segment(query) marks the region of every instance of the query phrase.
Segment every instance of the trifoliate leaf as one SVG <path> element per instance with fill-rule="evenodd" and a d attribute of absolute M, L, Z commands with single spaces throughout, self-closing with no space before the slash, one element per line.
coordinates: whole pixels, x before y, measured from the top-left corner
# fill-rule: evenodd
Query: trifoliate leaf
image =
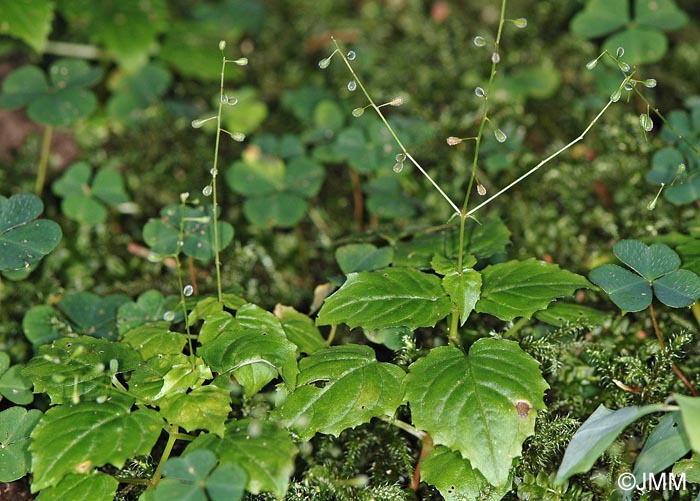
<path fill-rule="evenodd" d="M 42 417 L 42 413 L 36 409 L 27 410 L 23 407 L 15 406 L 0 412 L 0 482 L 11 482 L 22 477 L 30 470 L 31 456 L 29 452 L 29 435 Z"/>

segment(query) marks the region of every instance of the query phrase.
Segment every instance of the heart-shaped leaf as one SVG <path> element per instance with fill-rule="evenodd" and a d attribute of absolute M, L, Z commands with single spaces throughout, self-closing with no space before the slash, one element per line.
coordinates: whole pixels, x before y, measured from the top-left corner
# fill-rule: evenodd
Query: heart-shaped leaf
<path fill-rule="evenodd" d="M 679 257 L 671 248 L 664 244 L 653 244 L 649 247 L 643 243 L 636 240 L 623 240 L 615 244 L 614 249 L 615 255 L 624 263 L 635 271 L 645 279 L 650 282 L 679 268 L 681 262 Z"/>
<path fill-rule="evenodd" d="M 700 277 L 694 273 L 688 270 L 676 270 L 654 281 L 653 286 L 655 296 L 663 303 L 669 307 L 678 308 L 691 306 L 700 296 Z"/>
<path fill-rule="evenodd" d="M 622 310 L 632 312 L 640 311 L 645 309 L 651 304 L 652 298 L 652 291 L 651 287 L 647 281 L 638 275 L 626 269 L 616 265 L 607 264 L 599 267 L 591 271 L 589 275 L 589 279 L 604 290 L 609 295 L 611 300 Z"/>
<path fill-rule="evenodd" d="M 28 194 L 18 194 L 8 198 L 0 196 L 0 271 L 27 269 L 55 248 L 62 238 L 62 232 L 59 226 L 55 222 L 45 219 L 35 220 L 43 212 L 44 204 L 37 196 Z"/>
<path fill-rule="evenodd" d="M 654 28 L 646 28 L 639 26 L 624 30 L 609 37 L 604 44 L 602 48 L 614 54 L 618 47 L 623 47 L 625 50 L 623 60 L 629 64 L 636 64 L 652 63 L 661 60 L 668 50 L 668 39 L 663 33 Z"/>
<path fill-rule="evenodd" d="M 203 448 L 208 449 L 218 454 L 220 461 L 238 464 L 243 467 L 249 477 L 245 489 L 255 495 L 263 491 L 272 492 L 278 499 L 282 499 L 287 491 L 290 477 L 294 470 L 294 458 L 299 451 L 287 432 L 278 428 L 269 421 L 244 420 L 232 420 L 227 423 L 224 437 L 220 438 L 213 434 L 203 434 L 196 438 L 186 449 L 186 453 Z"/>
<path fill-rule="evenodd" d="M 170 311 L 176 315 L 172 321 L 182 321 L 182 313 L 178 311 L 177 306 L 180 300 L 178 296 L 172 296 L 164 297 L 160 291 L 154 290 L 150 290 L 141 294 L 138 298 L 135 303 L 131 302 L 125 303 L 119 307 L 117 317 L 118 333 L 123 334 L 139 326 L 147 323 L 156 322 L 163 320 L 165 313 Z"/>
<path fill-rule="evenodd" d="M 537 362 L 514 342 L 483 337 L 473 344 L 467 356 L 457 347 L 441 347 L 433 349 L 428 355 L 412 364 L 405 382 L 406 394 L 415 426 L 428 432 L 435 443 L 460 452 L 492 485 L 500 486 L 507 482 L 513 459 L 520 455 L 523 441 L 534 432 L 536 412 L 544 408 L 543 395 L 548 386 L 542 377 Z"/>
<path fill-rule="evenodd" d="M 319 432 L 338 436 L 342 430 L 368 422 L 373 417 L 393 414 L 402 401 L 401 384 L 405 374 L 403 370 L 396 365 L 378 362 L 371 347 L 349 344 L 320 350 L 301 360 L 297 386 L 289 395 L 277 414 L 281 421 L 303 440 L 308 440 Z"/>
<path fill-rule="evenodd" d="M 28 450 L 30 434 L 41 418 L 43 413 L 36 409 L 27 410 L 22 407 L 15 406 L 0 412 L 0 482 L 11 482 L 24 476 L 30 470 L 31 458 Z"/>
<path fill-rule="evenodd" d="M 135 400 L 114 393 L 110 398 L 102 403 L 90 402 L 57 406 L 49 409 L 32 433 L 32 442 L 29 449 L 32 454 L 33 491 L 57 485 L 61 479 L 71 472 L 88 473 L 95 467 L 110 464 L 118 468 L 123 466 L 126 460 L 140 454 L 149 454 L 162 430 L 163 421 L 157 412 L 143 408 L 134 411 L 130 410 Z"/>
<path fill-rule="evenodd" d="M 392 247 L 386 247 L 378 248 L 372 244 L 366 243 L 361 243 L 357 244 L 349 244 L 338 248 L 335 253 L 335 257 L 342 272 L 346 274 L 354 272 L 367 271 L 372 271 L 388 267 L 391 263 L 394 253 Z"/>
<path fill-rule="evenodd" d="M 33 401 L 32 384 L 30 380 L 21 374 L 24 364 L 15 364 L 10 366 L 10 356 L 5 352 L 0 352 L 0 395 L 14 403 L 20 405 L 28 405 Z"/>
<path fill-rule="evenodd" d="M 559 266 L 532 259 L 522 261 L 511 261 L 486 267 L 481 273 L 483 282 L 481 290 L 481 296 L 475 307 L 476 312 L 491 314 L 503 320 L 510 321 L 517 317 L 530 318 L 535 312 L 546 308 L 553 300 L 572 294 L 577 289 L 590 287 L 590 283 L 583 277 L 559 268 Z"/>
<path fill-rule="evenodd" d="M 572 20 L 571 25 L 572 32 L 585 38 L 596 38 L 613 32 L 625 26 L 629 21 L 629 0 L 590 0 L 586 5 L 583 11 L 579 12 Z"/>
<path fill-rule="evenodd" d="M 389 268 L 371 272 L 350 273 L 341 288 L 324 302 L 317 319 L 317 325 L 334 325 L 345 323 L 352 328 L 359 326 L 370 328 L 405 326 L 412 329 L 425 326 L 433 326 L 451 311 L 451 302 L 442 288 L 439 278 L 410 268 Z"/>
<path fill-rule="evenodd" d="M 678 8 L 673 0 L 635 0 L 634 9 L 636 21 L 639 25 L 656 28 L 662 30 L 673 30 L 679 28 L 688 22 L 688 17 L 682 9 Z"/>

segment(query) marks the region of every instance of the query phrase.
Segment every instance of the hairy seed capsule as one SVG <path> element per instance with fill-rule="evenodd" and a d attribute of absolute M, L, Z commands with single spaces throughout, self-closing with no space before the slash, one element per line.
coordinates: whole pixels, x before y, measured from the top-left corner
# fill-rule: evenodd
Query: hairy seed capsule
<path fill-rule="evenodd" d="M 487 45 L 487 40 L 482 36 L 476 36 L 473 40 L 474 45 L 478 47 L 482 47 Z"/>
<path fill-rule="evenodd" d="M 485 90 L 481 87 L 479 86 L 475 88 L 475 95 L 480 98 L 484 98 L 486 95 Z"/>
<path fill-rule="evenodd" d="M 623 56 L 625 52 L 623 47 L 618 47 L 616 51 L 616 56 L 618 59 L 622 57 Z"/>
<path fill-rule="evenodd" d="M 651 78 L 643 81 L 642 80 L 642 84 L 646 87 L 648 88 L 652 88 L 656 87 L 657 83 L 656 79 Z"/>
<path fill-rule="evenodd" d="M 642 127 L 646 132 L 650 132 L 653 128 L 653 122 L 648 114 L 641 114 L 639 118 L 640 119 L 640 123 Z"/>
<path fill-rule="evenodd" d="M 617 66 L 621 69 L 620 70 L 626 73 L 630 71 L 630 66 L 629 64 L 624 62 L 620 62 Z"/>
<path fill-rule="evenodd" d="M 200 128 L 205 124 L 207 120 L 205 119 L 196 119 L 191 122 L 191 126 L 194 128 Z"/>
<path fill-rule="evenodd" d="M 502 130 L 497 128 L 494 132 L 494 135 L 497 141 L 501 143 L 505 142 L 507 140 L 507 136 Z"/>
<path fill-rule="evenodd" d="M 398 162 L 402 163 L 405 161 L 406 157 L 407 156 L 403 153 L 398 153 L 395 157 L 396 162 Z"/>
<path fill-rule="evenodd" d="M 620 100 L 621 96 L 621 92 L 618 88 L 610 97 L 610 100 L 613 102 L 617 102 Z"/>
<path fill-rule="evenodd" d="M 318 64 L 319 68 L 324 69 L 325 69 L 329 66 L 331 59 L 329 56 L 328 58 L 321 59 Z"/>
<path fill-rule="evenodd" d="M 387 104 L 391 106 L 397 107 L 402 105 L 404 102 L 404 98 L 400 96 L 396 97 L 389 102 Z"/>
<path fill-rule="evenodd" d="M 358 117 L 362 116 L 366 108 L 360 107 L 357 108 L 353 109 L 352 114 L 354 117 Z"/>
<path fill-rule="evenodd" d="M 211 184 L 207 184 L 202 190 L 202 194 L 207 197 L 213 194 L 213 188 Z"/>
<path fill-rule="evenodd" d="M 590 61 L 586 64 L 586 68 L 589 70 L 591 70 L 593 69 L 597 66 L 598 62 L 598 59 L 595 59 Z"/>
<path fill-rule="evenodd" d="M 194 290 L 193 286 L 188 284 L 184 287 L 183 292 L 184 296 L 189 297 L 193 294 Z"/>
<path fill-rule="evenodd" d="M 242 57 L 238 59 L 233 61 L 234 63 L 235 64 L 241 66 L 245 66 L 249 63 L 248 58 L 244 57 Z"/>
<path fill-rule="evenodd" d="M 400 173 L 403 169 L 403 162 L 398 162 L 394 164 L 392 168 L 395 173 Z"/>
<path fill-rule="evenodd" d="M 500 56 L 498 52 L 493 52 L 491 58 L 491 59 L 494 64 L 498 64 L 500 61 Z"/>
<path fill-rule="evenodd" d="M 522 29 L 526 27 L 527 25 L 527 19 L 523 18 L 513 19 L 513 23 L 517 28 Z"/>
<path fill-rule="evenodd" d="M 353 79 L 354 80 L 350 80 L 347 85 L 347 89 L 352 92 L 353 91 L 355 91 L 357 87 L 357 82 Z"/>
<path fill-rule="evenodd" d="M 464 139 L 453 136 L 449 136 L 451 137 L 446 138 L 446 141 L 449 146 L 454 146 L 459 144 L 464 141 L 462 140 Z"/>
<path fill-rule="evenodd" d="M 166 311 L 163 315 L 163 320 L 170 322 L 172 322 L 175 318 L 175 313 L 172 311 Z"/>
<path fill-rule="evenodd" d="M 223 51 L 226 47 L 226 42 L 224 40 L 220 40 L 218 46 L 220 51 Z"/>
<path fill-rule="evenodd" d="M 346 58 L 351 61 L 353 61 L 356 57 L 356 53 L 352 50 L 347 53 Z"/>
<path fill-rule="evenodd" d="M 244 141 L 246 137 L 244 133 L 238 132 L 228 132 L 229 136 L 234 140 L 238 142 L 242 142 Z"/>
<path fill-rule="evenodd" d="M 477 181 L 477 186 L 476 184 L 477 192 L 480 196 L 485 196 L 487 192 L 487 191 L 484 185 Z"/>

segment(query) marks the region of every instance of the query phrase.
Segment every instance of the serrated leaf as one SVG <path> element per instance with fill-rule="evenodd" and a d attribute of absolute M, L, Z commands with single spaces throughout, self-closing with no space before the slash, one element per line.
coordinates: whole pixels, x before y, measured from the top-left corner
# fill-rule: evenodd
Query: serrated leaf
<path fill-rule="evenodd" d="M 32 492 L 56 485 L 69 473 L 91 472 L 92 468 L 110 464 L 120 469 L 128 458 L 143 454 L 149 454 L 162 430 L 163 422 L 157 412 L 143 408 L 132 412 L 133 399 L 115 395 L 103 403 L 87 402 L 58 406 L 49 409 L 31 435 L 32 470 L 34 475 L 32 486 Z"/>
<path fill-rule="evenodd" d="M 510 321 L 517 317 L 529 318 L 537 311 L 544 309 L 555 299 L 573 294 L 576 289 L 590 287 L 590 283 L 582 276 L 561 269 L 557 266 L 533 259 L 522 261 L 511 261 L 486 267 L 481 273 L 483 282 L 480 300 L 476 303 L 475 310 L 481 313 L 488 313 L 506 321 Z"/>
<path fill-rule="evenodd" d="M 165 313 L 172 310 L 177 315 L 172 321 L 178 321 L 182 319 L 182 315 L 176 308 L 180 300 L 178 296 L 172 296 L 164 297 L 160 291 L 154 290 L 150 290 L 141 294 L 135 302 L 124 303 L 119 307 L 117 315 L 117 324 L 119 334 L 123 334 L 131 330 L 144 324 L 162 321 Z"/>
<path fill-rule="evenodd" d="M 30 470 L 31 456 L 28 450 L 30 441 L 29 437 L 32 431 L 41 418 L 43 413 L 36 409 L 27 410 L 23 407 L 15 406 L 0 412 L 0 482 L 11 482 L 22 477 Z"/>
<path fill-rule="evenodd" d="M 674 397 L 679 406 L 684 429 L 692 449 L 696 453 L 700 453 L 700 398 L 675 394 Z"/>
<path fill-rule="evenodd" d="M 123 342 L 131 346 L 139 352 L 145 361 L 153 357 L 163 355 L 175 355 L 180 353 L 186 342 L 186 338 L 182 334 L 169 331 L 169 322 L 156 322 L 142 325 L 135 328 L 125 333 L 123 338 Z"/>
<path fill-rule="evenodd" d="M 301 360 L 297 385 L 277 412 L 278 417 L 303 440 L 308 440 L 319 432 L 338 436 L 342 430 L 368 422 L 373 417 L 393 414 L 402 401 L 401 384 L 405 374 L 403 370 L 396 365 L 378 362 L 371 347 L 347 344 L 318 351 Z"/>
<path fill-rule="evenodd" d="M 647 438 L 643 448 L 635 462 L 633 473 L 636 479 L 642 479 L 643 475 L 651 473 L 656 474 L 666 469 L 688 453 L 690 445 L 681 421 L 680 413 L 676 411 L 668 413 L 662 417 Z"/>
<path fill-rule="evenodd" d="M 679 461 L 673 466 L 672 473 L 677 476 L 685 475 L 687 482 L 696 483 L 700 483 L 700 459 L 697 454 L 695 454 L 689 459 L 684 459 Z"/>
<path fill-rule="evenodd" d="M 544 310 L 535 313 L 535 318 L 548 324 L 559 327 L 569 324 L 581 324 L 600 325 L 605 319 L 609 317 L 608 313 L 589 307 L 581 305 L 557 301 Z"/>
<path fill-rule="evenodd" d="M 410 268 L 389 268 L 371 272 L 350 273 L 342 287 L 325 301 L 318 315 L 317 325 L 335 325 L 345 322 L 349 327 L 380 328 L 385 327 L 404 326 L 414 329 L 420 327 L 433 326 L 450 312 L 452 304 L 442 288 L 439 277 L 426 274 Z"/>
<path fill-rule="evenodd" d="M 67 474 L 56 486 L 47 488 L 42 490 L 36 500 L 39 501 L 62 501 L 71 500 L 90 499 L 90 501 L 113 501 L 118 487 L 119 483 L 113 476 L 99 472 L 85 475 L 79 474 Z"/>
<path fill-rule="evenodd" d="M 0 0 L 0 9 L 3 13 L 3 21 L 0 25 L 0 34 L 13 36 L 23 41 L 33 48 L 38 54 L 43 52 L 51 29 L 51 25 L 54 15 L 54 2 L 47 0 L 34 0 L 30 2 L 19 2 L 15 0 Z"/>
<path fill-rule="evenodd" d="M 224 424 L 231 410 L 231 398 L 228 390 L 211 385 L 197 387 L 188 393 L 180 393 L 165 397 L 159 403 L 161 414 L 170 424 L 175 424 L 182 427 L 188 432 L 200 429 L 209 431 L 223 437 L 225 428 Z"/>
<path fill-rule="evenodd" d="M 420 472 L 422 481 L 434 486 L 438 489 L 446 501 L 460 501 L 476 499 L 487 501 L 499 501 L 508 490 L 504 488 L 493 489 L 483 476 L 471 466 L 468 460 L 462 458 L 459 452 L 452 451 L 446 447 L 438 446 L 429 453 L 421 462 Z"/>
<path fill-rule="evenodd" d="M 128 380 L 129 394 L 145 402 L 154 402 L 161 392 L 164 385 L 164 378 L 172 368 L 176 366 L 185 367 L 190 363 L 186 355 L 182 354 L 160 356 L 149 359 L 135 369 Z"/>
<path fill-rule="evenodd" d="M 459 311 L 460 321 L 460 325 L 464 325 L 469 315 L 474 308 L 480 296 L 480 292 L 482 284 L 481 274 L 473 269 L 465 268 L 462 273 L 451 272 L 444 276 L 442 280 L 443 287 Z"/>
<path fill-rule="evenodd" d="M 649 405 L 640 407 L 636 406 L 625 407 L 616 411 L 612 411 L 601 404 L 591 416 L 585 421 L 574 435 L 566 450 L 556 477 L 556 483 L 562 483 L 574 474 L 586 472 L 591 468 L 597 459 L 614 441 L 621 432 L 630 424 L 645 415 L 663 410 L 664 406 L 660 404 Z"/>
<path fill-rule="evenodd" d="M 326 344 L 319 330 L 311 319 L 306 315 L 299 312 L 292 307 L 277 304 L 274 310 L 274 314 L 280 321 L 283 329 L 288 340 L 295 344 L 301 353 L 310 354 L 326 347 Z"/>
<path fill-rule="evenodd" d="M 606 264 L 592 270 L 589 274 L 589 280 L 600 287 L 609 295 L 611 300 L 622 310 L 632 312 L 644 310 L 651 304 L 652 298 L 652 289 L 648 282 L 638 275 L 626 269 L 616 265 Z"/>
<path fill-rule="evenodd" d="M 391 263 L 393 258 L 393 248 L 389 247 L 378 248 L 372 244 L 366 243 L 361 243 L 357 244 L 349 244 L 338 248 L 335 253 L 335 257 L 342 272 L 346 274 L 354 272 L 367 271 L 372 271 L 388 267 Z"/>
<path fill-rule="evenodd" d="M 246 396 L 250 396 L 256 393 L 279 374 L 290 388 L 294 386 L 298 370 L 296 360 L 296 345 L 287 340 L 281 325 L 273 315 L 252 304 L 247 304 L 240 308 L 235 319 L 225 312 L 210 316 L 205 323 L 214 321 L 218 335 L 213 338 L 207 332 L 202 346 L 197 352 L 216 372 L 226 372 L 231 371 L 244 388 Z"/>
<path fill-rule="evenodd" d="M 213 378 L 212 373 L 210 368 L 201 361 L 203 360 L 195 356 L 194 361 L 191 356 L 179 363 L 173 363 L 163 378 L 163 383 L 160 390 L 153 398 L 154 402 L 166 396 L 185 392 L 192 388 L 198 387 L 205 381 Z"/>
<path fill-rule="evenodd" d="M 414 425 L 430 434 L 435 444 L 443 445 L 460 452 L 492 485 L 505 485 L 513 459 L 520 455 L 523 441 L 534 432 L 536 412 L 544 408 L 543 395 L 548 386 L 542 377 L 537 362 L 514 342 L 483 337 L 473 344 L 467 357 L 460 349 L 453 347 L 434 348 L 428 355 L 412 364 L 405 380 L 406 398 L 410 406 Z"/>
<path fill-rule="evenodd" d="M 40 347 L 37 354 L 30 360 L 21 373 L 33 382 L 35 393 L 47 393 L 53 404 L 62 404 L 77 398 L 84 399 L 89 397 L 91 399 L 110 394 L 111 382 L 110 363 L 113 359 L 117 365 L 117 373 L 124 373 L 135 369 L 141 361 L 139 354 L 128 345 L 90 337 L 84 336 L 76 338 L 62 338 L 55 341 L 50 345 L 44 345 Z"/>
<path fill-rule="evenodd" d="M 254 494 L 264 491 L 272 492 L 278 499 L 282 499 L 287 491 L 290 477 L 294 470 L 294 459 L 298 451 L 296 446 L 287 432 L 278 428 L 271 422 L 246 419 L 237 421 L 228 421 L 224 438 L 219 438 L 212 434 L 202 434 L 187 447 L 186 452 L 203 448 L 209 449 L 217 453 L 221 462 L 228 462 L 241 465 L 246 471 L 248 476 L 246 490 Z"/>
<path fill-rule="evenodd" d="M 40 198 L 30 194 L 18 194 L 8 198 L 0 196 L 0 271 L 18 270 L 28 268 L 54 249 L 63 237 L 61 229 L 55 222 L 45 219 L 35 220 L 43 212 L 44 206 Z"/>

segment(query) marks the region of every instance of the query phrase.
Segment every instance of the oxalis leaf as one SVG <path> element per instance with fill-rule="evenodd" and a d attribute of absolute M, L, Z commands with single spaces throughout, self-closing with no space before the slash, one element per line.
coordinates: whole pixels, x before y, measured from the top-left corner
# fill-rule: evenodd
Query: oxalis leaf
<path fill-rule="evenodd" d="M 264 491 L 272 492 L 278 499 L 282 499 L 287 491 L 290 477 L 294 470 L 294 459 L 298 451 L 288 432 L 280 429 L 270 422 L 243 419 L 237 421 L 233 420 L 228 423 L 223 439 L 211 434 L 204 434 L 199 436 L 187 447 L 186 452 L 204 448 L 215 452 L 222 463 L 227 462 L 241 465 L 248 475 L 246 490 L 254 494 Z"/>
<path fill-rule="evenodd" d="M 35 409 L 27 411 L 24 407 L 14 406 L 0 412 L 0 482 L 11 482 L 24 476 L 29 470 L 31 459 L 28 449 L 29 445 L 29 435 L 43 415 L 39 410 Z"/>
<path fill-rule="evenodd" d="M 308 440 L 318 432 L 337 435 L 343 430 L 367 422 L 373 417 L 393 414 L 402 401 L 401 383 L 406 373 L 396 365 L 377 362 L 373 351 L 369 346 L 353 345 L 342 345 L 317 351 L 302 360 L 296 388 L 292 391 L 276 414 L 285 425 L 296 433 L 301 440 Z"/>
<path fill-rule="evenodd" d="M 613 442 L 625 427 L 641 417 L 651 413 L 661 411 L 665 407 L 661 404 L 648 405 L 642 407 L 636 406 L 626 407 L 613 412 L 601 404 L 592 415 L 588 418 L 574 435 L 565 452 L 564 457 L 557 473 L 556 482 L 562 483 L 574 474 L 588 471 L 593 465 L 596 460 Z"/>
<path fill-rule="evenodd" d="M 40 198 L 31 194 L 18 194 L 8 198 L 0 196 L 0 271 L 27 269 L 34 263 L 38 261 L 55 248 L 62 238 L 62 231 L 57 223 L 46 219 L 34 220 L 43 212 L 44 206 Z"/>
<path fill-rule="evenodd" d="M 32 442 L 29 449 L 32 454 L 32 467 L 33 475 L 32 492 L 56 485 L 69 473 L 89 473 L 95 468 L 109 463 L 118 468 L 122 467 L 127 459 L 137 455 L 150 453 L 161 432 L 163 421 L 156 411 L 145 409 L 131 411 L 134 399 L 115 394 L 103 403 L 91 402 L 82 402 L 78 404 L 58 406 L 48 410 L 31 435 Z"/>
<path fill-rule="evenodd" d="M 405 380 L 406 396 L 411 408 L 413 423 L 430 434 L 436 444 L 443 445 L 460 452 L 493 486 L 501 486 L 507 482 L 513 458 L 520 455 L 523 441 L 534 432 L 536 411 L 544 408 L 543 395 L 548 386 L 542 377 L 536 361 L 512 341 L 483 338 L 474 343 L 467 356 L 456 347 L 436 347 L 425 357 L 412 364 Z"/>
<path fill-rule="evenodd" d="M 483 283 L 480 300 L 475 304 L 475 311 L 482 313 L 488 313 L 506 321 L 510 321 L 517 317 L 530 318 L 532 314 L 547 307 L 549 303 L 558 298 L 570 295 L 579 288 L 589 288 L 590 284 L 584 277 L 561 269 L 556 265 L 533 259 L 522 261 L 511 261 L 486 267 L 482 272 Z"/>
<path fill-rule="evenodd" d="M 409 268 L 388 268 L 372 272 L 351 273 L 341 288 L 324 302 L 317 319 L 317 325 L 333 325 L 344 323 L 351 327 L 377 328 L 403 326 L 413 329 L 420 327 L 433 326 L 451 311 L 451 302 L 442 288 L 440 278 Z"/>

